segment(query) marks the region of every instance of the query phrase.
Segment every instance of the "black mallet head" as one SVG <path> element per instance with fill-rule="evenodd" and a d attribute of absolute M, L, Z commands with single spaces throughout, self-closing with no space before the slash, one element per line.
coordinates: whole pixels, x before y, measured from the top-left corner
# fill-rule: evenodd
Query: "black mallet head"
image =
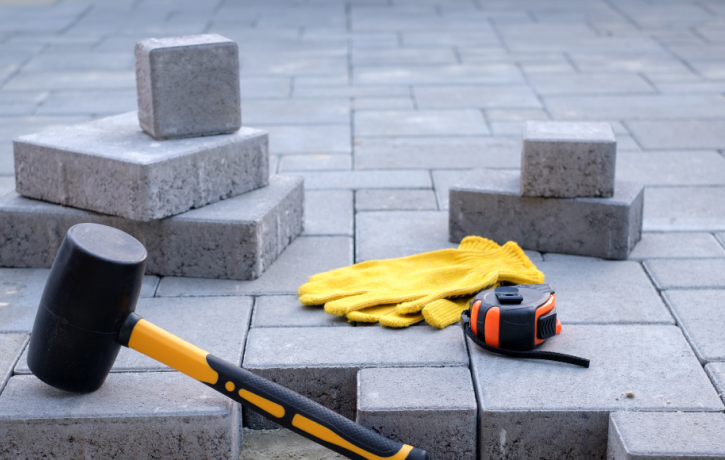
<path fill-rule="evenodd" d="M 143 245 L 133 237 L 117 229 L 97 224 L 80 224 L 72 227 L 65 236 L 51 269 L 38 309 L 29 346 L 28 365 L 33 374 L 46 383 L 62 390 L 77 392 L 91 392 L 97 390 L 105 381 L 119 351 L 118 335 L 124 320 L 135 308 L 141 289 L 147 253 Z"/>

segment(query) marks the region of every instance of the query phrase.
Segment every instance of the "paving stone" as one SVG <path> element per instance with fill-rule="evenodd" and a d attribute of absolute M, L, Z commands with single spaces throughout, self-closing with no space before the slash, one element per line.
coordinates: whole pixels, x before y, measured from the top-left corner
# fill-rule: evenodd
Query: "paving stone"
<path fill-rule="evenodd" d="M 389 87 L 385 86 L 365 87 L 352 86 L 332 87 L 321 87 L 295 86 L 293 94 L 295 98 L 359 98 L 410 98 L 410 90 L 405 87 L 395 86 Z"/>
<path fill-rule="evenodd" d="M 12 176 L 0 176 L 0 197 L 4 196 L 16 189 L 15 188 L 15 178 Z"/>
<path fill-rule="evenodd" d="M 493 168 L 516 168 L 520 167 L 521 138 L 491 137 L 429 137 L 362 138 L 355 138 L 355 169 L 403 169 L 471 168 L 483 166 Z"/>
<path fill-rule="evenodd" d="M 298 238 L 286 249 L 269 269 L 256 280 L 248 281 L 218 280 L 194 278 L 166 277 L 162 278 L 156 295 L 160 297 L 234 296 L 247 295 L 296 294 L 299 287 L 307 281 L 309 277 L 315 274 L 350 265 L 353 263 L 353 249 L 352 238 L 344 236 L 321 237 L 303 236 Z"/>
<path fill-rule="evenodd" d="M 523 135 L 523 148 L 521 158 L 521 195 L 535 197 L 611 197 L 614 193 L 616 150 L 616 140 L 612 128 L 605 123 L 578 123 L 529 121 L 524 124 Z"/>
<path fill-rule="evenodd" d="M 657 413 L 635 412 L 617 412 L 610 415 L 607 454 L 607 458 L 612 460 L 681 459 L 725 459 L 725 415 L 708 413 Z"/>
<path fill-rule="evenodd" d="M 438 108 L 535 108 L 541 107 L 541 103 L 534 92 L 527 86 L 496 85 L 488 86 L 424 87 L 414 87 L 415 98 L 418 106 L 423 109 Z"/>
<path fill-rule="evenodd" d="M 138 117 L 142 128 L 157 140 L 231 133 L 238 130 L 241 124 L 238 47 L 233 41 L 216 34 L 204 34 L 160 39 L 152 38 L 141 40 L 135 45 L 136 71 L 139 110 Z"/>
<path fill-rule="evenodd" d="M 324 189 L 367 189 L 382 188 L 386 189 L 399 188 L 431 188 L 430 174 L 426 171 L 389 170 L 377 171 L 359 171 L 304 172 L 296 173 L 305 178 L 305 188 L 309 190 Z"/>
<path fill-rule="evenodd" d="M 135 311 L 143 318 L 177 336 L 226 361 L 240 365 L 253 303 L 251 297 L 201 297 L 197 298 L 140 298 Z M 170 368 L 136 351 L 122 347 L 110 372 L 146 372 L 173 371 Z M 26 349 L 15 368 L 15 373 L 20 375 L 32 373 L 28 367 Z"/>
<path fill-rule="evenodd" d="M 725 259 L 656 259 L 644 261 L 644 265 L 658 289 L 688 289 L 725 288 Z"/>
<path fill-rule="evenodd" d="M 359 190 L 355 192 L 355 207 L 356 211 L 374 211 L 383 210 L 400 211 L 404 210 L 417 211 L 438 210 L 435 195 L 432 190 L 414 190 L 396 189 L 384 190 Z"/>
<path fill-rule="evenodd" d="M 646 206 L 644 212 L 643 230 L 648 231 L 714 231 L 725 230 L 725 209 L 721 205 L 725 200 L 725 187 L 683 187 L 648 187 L 645 192 Z"/>
<path fill-rule="evenodd" d="M 489 122 L 497 121 L 506 122 L 519 122 L 519 126 L 526 121 L 545 121 L 549 120 L 548 114 L 542 109 L 486 109 L 485 111 L 486 117 Z M 615 126 L 613 125 L 616 134 L 617 132 Z"/>
<path fill-rule="evenodd" d="M 40 92 L 35 91 L 31 92 L 0 92 L 0 116 L 17 116 L 30 115 L 34 114 L 38 106 L 46 100 L 50 96 L 50 92 Z"/>
<path fill-rule="evenodd" d="M 720 242 L 723 246 L 724 249 L 725 247 L 725 232 L 721 233 L 719 233 L 715 234 L 715 236 Z"/>
<path fill-rule="evenodd" d="M 697 93 L 721 93 L 725 92 L 725 83 L 719 82 L 696 81 L 694 82 L 673 82 L 669 83 L 665 82 L 656 85 L 660 92 L 665 93 L 671 93 L 675 94 L 680 93 L 688 94 Z"/>
<path fill-rule="evenodd" d="M 299 124 L 348 124 L 350 120 L 350 110 L 351 104 L 348 99 L 323 99 L 309 100 L 305 99 L 263 100 L 246 100 L 244 104 L 245 112 L 245 125 L 276 125 Z"/>
<path fill-rule="evenodd" d="M 287 460 L 294 457 L 321 460 L 344 460 L 345 457 L 330 450 L 289 430 L 283 429 L 255 430 L 244 428 L 243 433 L 243 440 L 240 460 Z"/>
<path fill-rule="evenodd" d="M 309 306 L 300 304 L 297 295 L 286 295 L 282 296 L 265 296 L 257 297 L 252 318 L 251 327 L 315 327 L 348 326 L 352 325 L 346 318 L 325 313 L 321 306 Z"/>
<path fill-rule="evenodd" d="M 492 64 L 490 65 L 462 65 L 440 66 L 425 66 L 405 67 L 401 66 L 389 67 L 364 67 L 358 66 L 353 69 L 353 80 L 356 85 L 364 86 L 369 85 L 392 85 L 453 84 L 521 84 L 525 83 L 519 71 L 513 64 Z"/>
<path fill-rule="evenodd" d="M 553 286 L 557 294 L 557 310 L 561 320 L 565 324 L 674 324 L 674 321 L 645 272 L 639 263 L 627 261 L 607 261 L 592 258 L 546 253 L 542 263 L 537 263 L 537 267 L 545 274 L 545 281 Z"/>
<path fill-rule="evenodd" d="M 280 172 L 308 171 L 321 170 L 351 170 L 352 157 L 350 155 L 330 154 L 313 155 L 309 154 L 307 155 L 284 155 L 280 162 Z"/>
<path fill-rule="evenodd" d="M 479 456 L 487 458 L 604 458 L 606 454 L 609 412 L 622 411 L 685 411 L 718 412 L 723 410 L 723 405 L 679 329 L 674 326 L 640 325 L 565 325 L 560 335 L 546 341 L 539 349 L 585 357 L 592 361 L 588 369 L 558 363 L 513 359 L 489 353 L 470 342 L 471 366 L 479 407 Z M 632 391 L 635 397 L 627 397 L 624 393 Z"/>
<path fill-rule="evenodd" d="M 124 114 L 55 131 L 24 136 L 14 140 L 17 191 L 25 196 L 141 221 L 163 218 L 268 185 L 267 134 L 261 130 L 246 128 L 230 135 L 175 140 L 159 143 L 139 130 L 134 111 Z M 55 161 L 46 161 L 49 156 Z"/>
<path fill-rule="evenodd" d="M 369 211 L 371 212 L 357 212 L 355 229 L 356 235 L 356 262 L 402 257 L 451 247 L 455 248 L 459 245 L 448 242 L 447 233 L 447 213 L 443 211 Z"/>
<path fill-rule="evenodd" d="M 262 98 L 284 98 L 290 95 L 292 85 L 290 78 L 286 77 L 271 78 L 253 77 L 240 78 L 240 89 L 242 100 L 242 104 L 245 105 L 247 100 Z M 245 107 L 245 113 L 247 112 Z"/>
<path fill-rule="evenodd" d="M 67 52 L 46 52 L 33 58 L 30 62 L 23 67 L 24 70 L 33 71 L 40 71 L 57 70 L 61 71 L 76 70 L 86 70 L 90 71 L 99 70 L 134 70 L 134 56 L 127 52 L 101 53 L 75 50 Z"/>
<path fill-rule="evenodd" d="M 135 221 L 83 211 L 25 198 L 13 193 L 0 200 L 0 264 L 6 266 L 39 268 L 51 266 L 58 248 L 67 230 L 75 224 L 86 222 L 103 224 L 118 228 L 134 236 L 146 246 L 148 253 L 147 273 L 168 276 L 191 276 L 232 279 L 254 279 L 264 272 L 302 230 L 304 192 L 302 179 L 294 176 L 272 176 L 269 186 L 166 219 L 144 222 Z"/>
<path fill-rule="evenodd" d="M 720 258 L 725 257 L 725 250 L 718 243 L 711 233 L 684 232 L 682 233 L 643 233 L 642 238 L 629 256 L 629 260 L 640 260 L 666 258 Z"/>
<path fill-rule="evenodd" d="M 559 95 L 564 94 L 568 95 L 581 94 L 626 94 L 630 93 L 641 94 L 655 93 L 655 89 L 640 76 L 635 74 L 531 74 L 529 80 L 536 91 L 539 95 Z"/>
<path fill-rule="evenodd" d="M 13 76 L 3 87 L 4 90 L 36 90 L 40 89 L 57 90 L 109 89 L 133 89 L 135 85 L 134 71 L 47 71 L 39 72 L 21 71 Z"/>
<path fill-rule="evenodd" d="M 558 96 L 549 96 L 544 98 L 544 103 L 554 118 L 558 120 L 587 120 L 612 119 L 648 119 L 659 120 L 671 118 L 706 118 L 725 117 L 725 101 L 721 96 L 711 95 L 658 95 L 632 95 L 580 96 L 576 97 Z"/>
<path fill-rule="evenodd" d="M 725 303 L 725 290 L 666 290 L 663 295 L 683 332 L 687 338 L 695 353 L 702 364 L 714 361 L 725 361 L 725 339 L 722 334 L 722 325 L 725 320 L 725 311 L 722 307 Z"/>
<path fill-rule="evenodd" d="M 431 136 L 460 135 L 485 135 L 489 133 L 480 110 L 449 110 L 444 111 L 368 111 L 356 112 L 354 117 L 355 131 L 356 136 L 414 136 L 418 135 Z"/>
<path fill-rule="evenodd" d="M 409 97 L 405 98 L 355 98 L 353 105 L 355 110 L 370 110 L 393 109 L 415 110 L 413 100 Z"/>
<path fill-rule="evenodd" d="M 425 450 L 435 459 L 472 459 L 476 457 L 476 428 L 477 406 L 469 370 L 464 367 L 445 368 L 379 368 L 361 369 L 358 374 L 357 422 L 385 436 Z"/>
<path fill-rule="evenodd" d="M 29 337 L 27 334 L 0 334 L 0 394 L 8 380 L 13 374 L 13 368 L 16 362 L 19 358 L 28 341 Z"/>
<path fill-rule="evenodd" d="M 269 149 L 271 154 L 351 154 L 350 125 L 321 125 L 299 126 L 265 126 L 258 127 L 269 133 L 270 142 Z"/>
<path fill-rule="evenodd" d="M 435 191 L 439 209 L 442 210 L 449 210 L 449 195 L 450 189 L 472 170 L 468 169 L 466 170 L 441 170 L 433 171 L 432 173 Z"/>
<path fill-rule="evenodd" d="M 357 66 L 422 65 L 449 65 L 457 63 L 456 56 L 451 48 L 392 48 L 390 49 L 371 49 L 373 50 L 362 49 L 354 50 L 351 54 L 352 65 Z"/>
<path fill-rule="evenodd" d="M 372 367 L 467 367 L 468 359 L 461 329 L 451 327 L 441 330 L 426 326 L 420 326 L 399 330 L 377 327 L 346 328 L 334 327 L 251 328 L 247 342 L 243 364 L 244 368 L 304 395 L 350 419 L 354 419 L 356 407 L 356 377 L 358 369 Z M 274 426 L 255 414 L 244 411 L 245 426 L 259 429 Z"/>
<path fill-rule="evenodd" d="M 719 149 L 725 145 L 725 133 L 722 121 L 708 120 L 699 120 L 695 121 L 687 120 L 635 120 L 627 122 L 627 124 L 644 148 L 651 149 Z"/>
<path fill-rule="evenodd" d="M 152 456 L 184 458 L 238 458 L 242 435 L 239 405 L 210 388 L 176 372 L 155 373 L 112 373 L 98 391 L 85 394 L 71 394 L 51 387 L 30 375 L 11 377 L 0 399 L 0 449 L 14 456 L 33 458 L 49 457 L 64 458 L 76 458 L 80 456 L 126 458 L 146 458 Z"/>
<path fill-rule="evenodd" d="M 303 235 L 347 235 L 352 236 L 353 230 L 353 192 L 348 190 L 326 190 L 324 191 L 306 191 L 305 196 L 305 220 Z"/>
<path fill-rule="evenodd" d="M 37 115 L 112 115 L 133 110 L 137 107 L 135 92 L 131 90 L 107 90 L 103 91 L 55 91 L 42 105 L 37 111 Z"/>
<path fill-rule="evenodd" d="M 716 362 L 705 365 L 705 369 L 717 391 L 725 403 L 725 363 L 720 362 Z"/>
<path fill-rule="evenodd" d="M 725 185 L 725 158 L 715 151 L 674 151 L 640 152 L 622 151 L 617 154 L 617 162 L 616 177 L 620 180 L 633 181 L 647 185 Z"/>
<path fill-rule="evenodd" d="M 643 187 L 637 184 L 617 181 L 613 198 L 565 198 L 555 200 L 536 197 L 520 197 L 520 174 L 515 171 L 475 170 L 459 180 L 451 189 L 450 196 L 449 219 L 450 239 L 457 242 L 467 235 L 477 235 L 490 238 L 501 244 L 509 240 L 516 241 L 524 248 L 545 252 L 554 252 L 612 259 L 625 259 L 641 236 L 642 226 Z"/>

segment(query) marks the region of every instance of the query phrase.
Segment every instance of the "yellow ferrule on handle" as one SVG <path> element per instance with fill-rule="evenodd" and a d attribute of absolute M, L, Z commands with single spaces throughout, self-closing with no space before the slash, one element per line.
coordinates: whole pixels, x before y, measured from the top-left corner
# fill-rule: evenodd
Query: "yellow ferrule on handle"
<path fill-rule="evenodd" d="M 220 376 L 209 365 L 206 358 L 209 353 L 194 345 L 187 342 L 141 318 L 135 325 L 129 340 L 128 347 L 137 351 L 193 378 L 204 383 L 215 384 Z"/>

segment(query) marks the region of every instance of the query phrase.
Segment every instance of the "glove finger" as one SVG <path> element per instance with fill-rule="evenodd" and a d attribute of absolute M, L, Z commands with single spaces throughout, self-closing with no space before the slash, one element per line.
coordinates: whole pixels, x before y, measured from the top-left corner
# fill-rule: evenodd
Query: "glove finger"
<path fill-rule="evenodd" d="M 395 305 L 381 305 L 379 306 L 371 307 L 361 310 L 349 312 L 346 316 L 349 321 L 374 323 L 379 321 L 381 317 L 395 310 Z"/>
<path fill-rule="evenodd" d="M 419 312 L 427 305 L 437 300 L 449 298 L 458 298 L 472 295 L 485 289 L 489 289 L 497 286 L 498 272 L 492 271 L 481 278 L 479 275 L 471 274 L 458 283 L 452 283 L 450 287 L 446 289 L 441 289 L 426 296 L 406 302 L 402 303 L 397 306 L 396 311 L 401 314 L 409 314 Z"/>
<path fill-rule="evenodd" d="M 407 327 L 417 323 L 423 320 L 424 318 L 422 314 L 403 315 L 394 310 L 392 312 L 380 318 L 380 324 L 387 327 L 400 328 Z"/>
<path fill-rule="evenodd" d="M 304 289 L 306 285 L 302 285 L 298 291 L 299 301 L 305 305 L 322 305 L 327 303 L 333 301 L 347 297 L 356 296 L 368 293 L 368 290 L 347 291 L 341 290 L 330 290 L 315 292 L 314 290 Z"/>
<path fill-rule="evenodd" d="M 466 251 L 481 252 L 489 252 L 497 250 L 501 248 L 501 246 L 491 240 L 477 236 L 468 236 L 462 239 L 458 247 L 458 250 Z"/>
<path fill-rule="evenodd" d="M 462 311 L 466 310 L 472 297 L 468 296 L 456 299 L 443 299 L 437 300 L 429 304 L 422 310 L 422 314 L 428 324 L 438 328 L 442 329 L 460 320 Z"/>
<path fill-rule="evenodd" d="M 415 298 L 415 295 L 396 295 L 393 293 L 370 292 L 363 294 L 341 298 L 326 303 L 324 308 L 327 313 L 338 315 L 345 315 L 353 311 L 356 311 L 375 306 L 390 304 L 395 304 Z"/>

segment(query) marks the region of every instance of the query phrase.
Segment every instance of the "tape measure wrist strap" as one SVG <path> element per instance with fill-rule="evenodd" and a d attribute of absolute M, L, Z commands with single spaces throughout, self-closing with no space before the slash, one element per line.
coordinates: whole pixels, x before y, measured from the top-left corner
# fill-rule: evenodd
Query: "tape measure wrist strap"
<path fill-rule="evenodd" d="M 479 346 L 488 351 L 510 357 L 536 359 L 547 360 L 566 363 L 589 368 L 590 360 L 570 355 L 552 352 L 534 351 L 520 351 L 510 350 L 494 347 L 487 344 L 474 335 L 470 327 L 470 324 L 467 320 L 467 315 L 464 320 L 463 325 L 465 334 Z"/>

